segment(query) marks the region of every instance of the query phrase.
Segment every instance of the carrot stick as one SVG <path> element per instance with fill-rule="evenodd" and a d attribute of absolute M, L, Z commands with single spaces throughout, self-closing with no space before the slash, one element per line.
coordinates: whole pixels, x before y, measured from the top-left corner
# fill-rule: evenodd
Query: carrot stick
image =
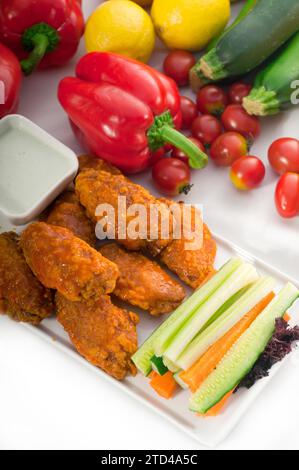
<path fill-rule="evenodd" d="M 291 316 L 286 312 L 283 318 L 286 322 L 289 322 L 291 320 Z"/>
<path fill-rule="evenodd" d="M 198 361 L 187 370 L 182 372 L 180 376 L 185 383 L 189 386 L 192 392 L 195 392 L 203 382 L 217 366 L 220 361 L 233 345 L 248 328 L 257 317 L 266 307 L 274 297 L 275 293 L 270 293 L 263 299 L 249 312 L 232 328 L 221 338 L 215 343 L 200 357 Z"/>
<path fill-rule="evenodd" d="M 162 376 L 158 375 L 160 374 L 152 375 L 150 384 L 153 389 L 161 396 L 164 398 L 169 399 L 172 397 L 177 387 L 177 384 L 173 377 L 173 374 L 169 371 Z"/>

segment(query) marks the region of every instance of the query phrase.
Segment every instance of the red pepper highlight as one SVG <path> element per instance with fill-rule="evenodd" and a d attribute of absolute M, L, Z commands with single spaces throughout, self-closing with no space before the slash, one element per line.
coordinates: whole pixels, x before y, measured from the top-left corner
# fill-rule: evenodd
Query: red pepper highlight
<path fill-rule="evenodd" d="M 174 128 L 181 125 L 180 99 L 177 87 L 173 81 L 148 66 L 115 54 L 105 53 L 89 53 L 80 60 L 76 69 L 77 78 L 67 77 L 60 82 L 58 96 L 61 104 L 70 118 L 75 134 L 88 150 L 96 155 L 109 161 L 127 173 L 134 173 L 142 171 L 149 166 L 152 153 L 168 143 L 182 149 L 189 158 L 190 166 L 194 168 L 203 168 L 207 162 L 208 156 L 182 134 Z"/>
<path fill-rule="evenodd" d="M 21 62 L 22 69 L 25 75 L 29 75 L 36 68 L 46 68 L 54 66 L 60 66 L 66 63 L 76 53 L 80 39 L 84 31 L 84 22 L 80 0 L 1 0 L 0 5 L 0 40 L 16 53 Z"/>
<path fill-rule="evenodd" d="M 19 62 L 15 55 L 8 48 L 1 44 L 0 45 L 0 114 L 0 118 L 12 113 L 16 112 L 19 100 L 19 96 L 22 79 L 22 74 Z"/>

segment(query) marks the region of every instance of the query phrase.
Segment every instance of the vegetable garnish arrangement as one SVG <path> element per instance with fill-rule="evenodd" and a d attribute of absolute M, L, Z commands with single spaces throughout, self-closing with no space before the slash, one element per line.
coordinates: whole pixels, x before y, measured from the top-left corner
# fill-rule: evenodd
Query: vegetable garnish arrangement
<path fill-rule="evenodd" d="M 299 217 L 299 135 L 268 135 L 264 155 L 255 153 L 255 143 L 266 130 L 262 121 L 279 124 L 278 133 L 286 129 L 282 111 L 289 110 L 299 94 L 293 86 L 299 79 L 299 0 L 240 0 L 237 19 L 229 22 L 230 0 L 107 0 L 82 4 L 89 17 L 84 23 L 81 0 L 0 0 L 0 173 L 3 191 L 0 224 L 8 232 L 0 233 L 0 312 L 48 337 L 55 337 L 60 347 L 128 393 L 162 412 L 204 444 L 212 445 L 219 442 L 261 390 L 299 340 L 296 311 L 298 283 L 211 232 L 206 223 L 201 223 L 200 235 L 195 227 L 196 215 L 215 218 L 231 198 L 240 197 L 232 221 L 223 213 L 234 231 L 238 222 L 237 207 L 245 209 L 240 235 L 251 232 L 247 210 L 272 183 L 274 176 L 278 179 L 273 195 L 273 213 L 285 218 Z M 37 83 L 53 101 L 57 90 L 64 133 L 72 128 L 75 139 L 65 136 L 70 146 L 78 144 L 89 153 L 78 158 L 72 153 L 72 171 L 59 184 L 63 160 L 42 150 L 33 136 L 47 138 L 40 128 L 26 132 L 24 116 L 5 116 L 16 112 L 19 99 L 24 99 L 23 109 L 44 121 L 43 105 L 51 106 L 41 92 L 36 111 L 20 92 L 23 81 L 25 94 Z M 153 204 L 161 211 L 156 238 L 152 239 L 150 223 L 140 239 L 126 229 L 136 221 L 129 210 L 136 204 L 144 206 L 147 217 Z M 113 239 L 108 243 L 97 240 L 98 206 L 108 204 L 116 216 Z M 162 47 L 153 59 L 156 69 L 148 65 L 157 37 L 170 49 L 161 58 Z M 265 227 L 265 217 L 260 220 L 255 212 L 256 249 L 264 250 L 259 234 Z M 189 190 L 193 199 L 187 232 L 183 215 Z M 193 242 L 199 236 L 203 243 L 192 251 L 185 247 L 189 233 Z M 41 184 L 34 189 L 23 176 L 27 172 Z M 169 220 L 170 234 L 164 238 L 162 224 Z M 217 174 L 226 174 L 227 188 L 219 182 Z M 16 233 L 12 226 L 34 221 Z M 277 224 L 272 234 L 276 242 L 281 234 Z M 125 206 L 119 207 L 119 198 L 125 196 Z M 181 228 L 181 238 L 175 238 L 176 228 Z M 290 222 L 291 231 L 296 226 L 297 220 Z M 283 227 L 283 222 L 277 217 L 276 223 Z M 219 417 L 208 421 L 200 417 Z M 43 70 L 58 66 L 61 70 Z M 60 141 L 52 145 L 58 151 Z M 202 203 L 204 212 L 195 206 Z M 243 194 L 252 190 L 257 194 Z"/>
<path fill-rule="evenodd" d="M 249 388 L 258 380 L 268 375 L 269 371 L 275 363 L 280 361 L 291 352 L 292 348 L 299 339 L 299 327 L 289 327 L 286 312 L 299 297 L 299 291 L 290 281 L 275 295 L 275 280 L 270 277 L 260 277 L 253 266 L 239 258 L 231 258 L 220 270 L 192 295 L 152 333 L 135 354 L 132 359 L 141 373 L 150 377 L 150 385 L 164 398 L 171 398 L 179 387 L 190 390 L 189 410 L 205 416 L 215 416 L 220 413 L 223 407 L 234 392 L 243 387 Z"/>

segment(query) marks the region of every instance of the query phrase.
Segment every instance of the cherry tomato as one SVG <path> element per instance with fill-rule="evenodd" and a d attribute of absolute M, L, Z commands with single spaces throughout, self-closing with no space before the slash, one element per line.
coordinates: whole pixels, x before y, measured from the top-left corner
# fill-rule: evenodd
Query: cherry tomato
<path fill-rule="evenodd" d="M 265 167 L 262 161 L 258 158 L 254 156 L 243 156 L 234 162 L 231 168 L 230 176 L 233 183 L 237 189 L 244 190 L 248 190 L 253 189 L 260 185 L 263 180 L 265 176 Z"/>
<path fill-rule="evenodd" d="M 183 151 L 175 147 L 171 155 L 174 158 L 178 159 L 182 161 L 189 166 L 189 160 L 188 156 L 185 155 Z M 192 137 L 189 137 L 189 141 L 190 139 L 194 144 L 198 146 L 198 147 L 201 151 L 205 152 L 205 148 L 203 144 L 197 139 Z"/>
<path fill-rule="evenodd" d="M 221 120 L 224 128 L 228 131 L 235 131 L 240 133 L 250 141 L 254 140 L 260 133 L 260 122 L 258 118 L 254 116 L 249 115 L 241 105 L 235 104 L 231 104 L 226 108 L 221 117 Z"/>
<path fill-rule="evenodd" d="M 276 207 L 280 215 L 285 218 L 291 218 L 299 215 L 299 174 L 289 172 L 281 176 L 276 187 L 275 198 Z"/>
<path fill-rule="evenodd" d="M 299 140 L 292 138 L 280 138 L 272 143 L 268 151 L 268 157 L 270 164 L 277 173 L 281 175 L 287 172 L 292 172 L 299 173 Z"/>
<path fill-rule="evenodd" d="M 192 135 L 199 140 L 206 146 L 210 146 L 213 142 L 222 132 L 222 127 L 220 121 L 216 117 L 206 114 L 198 117 L 194 120 L 192 126 L 191 131 L 192 129 Z"/>
<path fill-rule="evenodd" d="M 228 94 L 230 103 L 237 104 L 242 104 L 243 98 L 244 98 L 249 95 L 250 92 L 252 87 L 251 85 L 243 82 L 236 82 L 229 87 Z"/>
<path fill-rule="evenodd" d="M 213 85 L 207 85 L 199 90 L 197 97 L 197 106 L 199 110 L 202 114 L 212 114 L 217 116 L 221 115 L 228 103 L 228 98 L 226 94 L 220 87 Z"/>
<path fill-rule="evenodd" d="M 164 158 L 166 159 L 161 159 L 153 166 L 152 171 L 152 176 L 155 184 L 158 189 L 164 194 L 168 196 L 174 196 L 182 193 L 183 192 L 187 194 L 191 187 L 190 182 L 191 175 L 189 167 L 182 161 L 178 159 L 174 158 Z"/>
<path fill-rule="evenodd" d="M 236 132 L 227 132 L 219 136 L 213 143 L 210 150 L 210 156 L 213 160 L 216 165 L 221 166 L 231 166 L 234 161 L 241 157 L 246 155 L 248 151 L 248 146 L 247 141 L 244 136 Z"/>
<path fill-rule="evenodd" d="M 179 86 L 186 86 L 189 82 L 189 73 L 191 68 L 195 65 L 196 61 L 195 57 L 189 52 L 185 51 L 177 50 L 169 53 L 165 58 L 163 66 L 165 74 L 172 78 Z"/>
<path fill-rule="evenodd" d="M 181 103 L 182 121 L 182 125 L 183 129 L 190 129 L 193 122 L 198 115 L 198 112 L 196 104 L 190 99 L 188 97 L 182 96 L 181 97 Z"/>
<path fill-rule="evenodd" d="M 165 147 L 162 147 L 160 148 L 154 152 L 152 152 L 150 160 L 150 165 L 152 166 L 158 161 L 162 158 L 164 158 L 166 154 L 166 150 Z"/>

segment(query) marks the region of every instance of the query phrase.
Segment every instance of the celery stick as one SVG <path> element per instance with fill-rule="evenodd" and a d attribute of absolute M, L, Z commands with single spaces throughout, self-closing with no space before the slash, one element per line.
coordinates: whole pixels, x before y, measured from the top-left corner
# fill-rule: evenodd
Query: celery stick
<path fill-rule="evenodd" d="M 179 371 L 181 369 L 175 363 L 164 357 L 163 358 L 163 362 L 166 367 L 172 372 L 175 373 Z"/>
<path fill-rule="evenodd" d="M 238 385 L 243 378 L 252 368 L 259 357 L 265 349 L 275 330 L 275 319 L 284 315 L 287 310 L 295 301 L 299 295 L 298 289 L 289 282 L 271 302 L 244 333 L 224 357 L 217 367 L 208 377 L 191 397 L 189 404 L 190 410 L 201 413 L 205 413 L 216 404 L 230 391 Z"/>
<path fill-rule="evenodd" d="M 234 295 L 225 302 L 215 313 L 204 326 L 205 327 L 201 330 L 203 331 L 215 321 L 226 311 L 235 303 L 245 294 L 245 292 L 249 290 L 251 286 L 249 285 L 250 286 L 246 286 L 240 290 Z"/>
<path fill-rule="evenodd" d="M 261 279 L 254 283 L 242 297 L 219 317 L 219 318 L 194 339 L 176 361 L 181 368 L 185 370 L 193 365 L 208 349 L 214 343 L 223 336 L 249 312 L 253 308 L 275 288 L 275 281 L 271 277 L 261 278 Z"/>
<path fill-rule="evenodd" d="M 200 306 L 183 326 L 173 339 L 169 346 L 164 353 L 163 356 L 175 363 L 180 355 L 194 338 L 202 329 L 209 320 L 215 313 L 231 296 L 235 294 L 244 287 L 254 282 L 259 278 L 256 269 L 251 264 L 246 263 L 239 267 L 214 293 L 204 304 Z"/>
<path fill-rule="evenodd" d="M 169 319 L 173 319 L 163 330 L 155 340 L 154 348 L 156 356 L 162 356 L 172 339 L 198 308 L 210 297 L 211 297 L 221 284 L 244 263 L 240 258 L 233 258 L 222 267 L 209 281 L 196 291 L 179 307 Z"/>
<path fill-rule="evenodd" d="M 208 281 L 201 287 L 197 290 L 182 304 L 157 328 L 132 357 L 132 359 L 136 366 L 144 375 L 148 375 L 152 369 L 150 360 L 154 355 L 158 356 L 162 356 L 172 338 L 198 307 L 205 302 L 228 277 L 239 267 L 245 263 L 239 258 L 232 258 Z"/>

